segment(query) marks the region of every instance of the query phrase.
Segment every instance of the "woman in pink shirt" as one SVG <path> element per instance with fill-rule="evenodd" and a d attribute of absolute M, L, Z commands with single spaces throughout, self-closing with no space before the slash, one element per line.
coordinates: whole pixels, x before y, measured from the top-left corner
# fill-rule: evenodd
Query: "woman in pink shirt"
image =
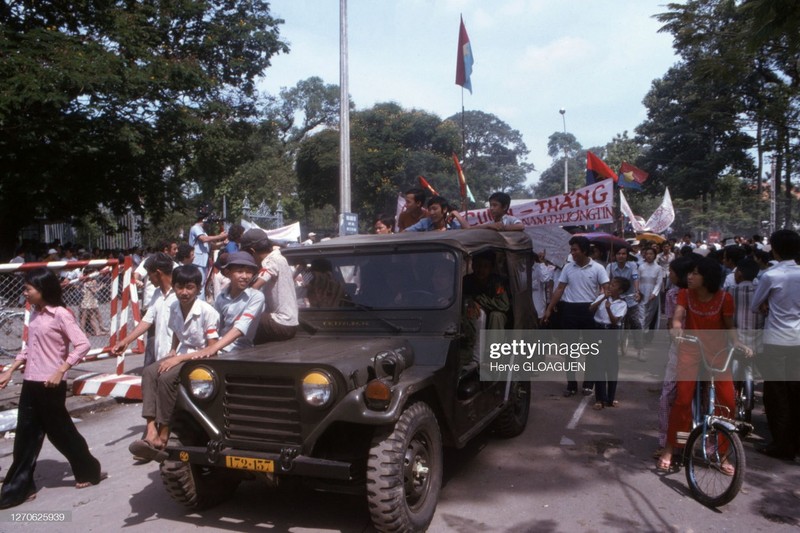
<path fill-rule="evenodd" d="M 0 509 L 16 506 L 35 497 L 34 473 L 37 459 L 45 436 L 69 461 L 79 489 L 98 484 L 106 475 L 101 471 L 99 462 L 90 452 L 86 442 L 74 425 L 65 406 L 66 392 L 65 372 L 85 356 L 90 346 L 85 334 L 81 331 L 73 314 L 64 306 L 61 287 L 57 275 L 46 269 L 31 270 L 25 277 L 24 294 L 32 309 L 28 332 L 28 343 L 7 371 L 0 374 L 0 388 L 4 388 L 9 382 L 14 371 L 24 364 L 24 377 L 20 396 L 12 465 L 7 472 L 0 493 Z"/>

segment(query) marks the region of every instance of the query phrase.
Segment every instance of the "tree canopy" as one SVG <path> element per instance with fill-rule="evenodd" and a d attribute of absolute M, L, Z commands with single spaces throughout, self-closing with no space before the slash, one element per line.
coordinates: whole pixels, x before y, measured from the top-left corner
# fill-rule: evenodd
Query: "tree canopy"
<path fill-rule="evenodd" d="M 222 124 L 255 116 L 255 80 L 266 71 L 274 54 L 289 52 L 278 31 L 281 20 L 271 17 L 267 1 L 212 0 L 121 2 L 72 1 L 58 2 L 13 2 L 0 5 L 0 222 L 6 247 L 13 243 L 18 230 L 44 214 L 51 219 L 74 217 L 97 211 L 101 204 L 118 212 L 147 210 L 156 218 L 182 203 L 189 184 L 203 182 L 194 163 L 207 146 L 206 134 L 221 141 L 213 149 L 226 157 L 236 159 L 241 147 L 226 145 Z"/>

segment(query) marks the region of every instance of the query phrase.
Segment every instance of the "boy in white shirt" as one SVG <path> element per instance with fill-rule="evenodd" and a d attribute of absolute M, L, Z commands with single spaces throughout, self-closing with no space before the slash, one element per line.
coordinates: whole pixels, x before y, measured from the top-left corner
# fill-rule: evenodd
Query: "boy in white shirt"
<path fill-rule="evenodd" d="M 175 264 L 167 253 L 159 252 L 147 258 L 144 263 L 149 283 L 156 288 L 149 301 L 145 315 L 130 334 L 120 341 L 112 348 L 111 353 L 118 356 L 122 354 L 130 343 L 149 330 L 144 362 L 145 367 L 165 356 L 171 347 L 173 333 L 169 326 L 170 320 L 170 305 L 176 301 L 176 297 L 172 287 L 172 272 Z"/>
<path fill-rule="evenodd" d="M 615 398 L 619 368 L 618 339 L 615 334 L 608 347 L 609 341 L 605 342 L 598 356 L 589 356 L 589 367 L 587 371 L 592 374 L 591 379 L 595 379 L 595 392 L 596 402 L 593 409 L 599 410 L 605 407 L 616 407 L 618 403 Z M 590 310 L 594 311 L 594 318 L 597 329 L 610 330 L 617 332 L 621 329 L 627 309 L 626 301 L 620 296 L 630 289 L 630 281 L 625 278 L 613 278 L 608 286 L 607 293 L 598 296 L 590 306 Z"/>
<path fill-rule="evenodd" d="M 193 265 L 183 265 L 173 270 L 172 284 L 177 300 L 170 305 L 170 327 L 173 332 L 172 346 L 166 356 L 159 362 L 145 368 L 142 378 L 142 392 L 143 400 L 142 415 L 147 421 L 146 435 L 144 439 L 135 441 L 129 446 L 129 451 L 135 456 L 162 462 L 168 456 L 164 449 L 167 444 L 170 432 L 169 425 L 176 401 L 179 382 L 180 368 L 185 361 L 195 358 L 197 352 L 218 339 L 219 314 L 213 306 L 198 298 L 203 278 L 199 269 Z"/>

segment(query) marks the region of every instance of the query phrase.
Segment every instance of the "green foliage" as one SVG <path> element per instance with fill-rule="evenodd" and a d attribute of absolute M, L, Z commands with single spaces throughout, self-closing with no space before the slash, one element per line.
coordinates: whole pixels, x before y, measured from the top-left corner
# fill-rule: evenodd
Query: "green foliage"
<path fill-rule="evenodd" d="M 463 160 L 463 168 L 472 192 L 481 205 L 493 192 L 500 191 L 506 192 L 515 197 L 525 196 L 524 186 L 527 174 L 534 171 L 534 166 L 526 161 L 529 151 L 522 138 L 521 134 L 495 115 L 479 111 L 466 111 L 463 118 L 464 128 L 464 154 L 458 154 Z M 448 118 L 461 132 L 462 114 L 457 114 Z"/>
<path fill-rule="evenodd" d="M 231 0 L 171 0 L 135 2 L 77 2 L 6 2 L 0 9 L 0 223 L 4 229 L 1 246 L 9 246 L 18 230 L 42 214 L 54 219 L 88 215 L 102 204 L 119 213 L 146 205 L 154 221 L 184 202 L 185 186 L 195 180 L 204 187 L 221 173 L 221 163 L 241 159 L 238 147 L 228 144 L 227 123 L 253 115 L 254 80 L 270 65 L 271 56 L 289 49 L 278 37 L 279 20 L 271 17 L 265 1 L 238 2 Z M 198 159 L 209 165 L 206 180 L 196 175 Z"/>

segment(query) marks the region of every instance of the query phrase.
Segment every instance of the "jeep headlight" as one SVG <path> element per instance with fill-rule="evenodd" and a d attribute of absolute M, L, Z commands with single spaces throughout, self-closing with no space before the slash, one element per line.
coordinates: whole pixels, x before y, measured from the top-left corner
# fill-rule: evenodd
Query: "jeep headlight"
<path fill-rule="evenodd" d="M 189 387 L 191 395 L 195 398 L 201 400 L 208 400 L 215 394 L 217 389 L 216 376 L 212 370 L 203 366 L 198 366 L 189 373 Z"/>
<path fill-rule="evenodd" d="M 316 407 L 323 407 L 329 404 L 333 397 L 334 383 L 331 377 L 325 372 L 318 370 L 310 371 L 303 379 L 302 384 L 302 392 L 304 400 L 310 405 Z"/>

